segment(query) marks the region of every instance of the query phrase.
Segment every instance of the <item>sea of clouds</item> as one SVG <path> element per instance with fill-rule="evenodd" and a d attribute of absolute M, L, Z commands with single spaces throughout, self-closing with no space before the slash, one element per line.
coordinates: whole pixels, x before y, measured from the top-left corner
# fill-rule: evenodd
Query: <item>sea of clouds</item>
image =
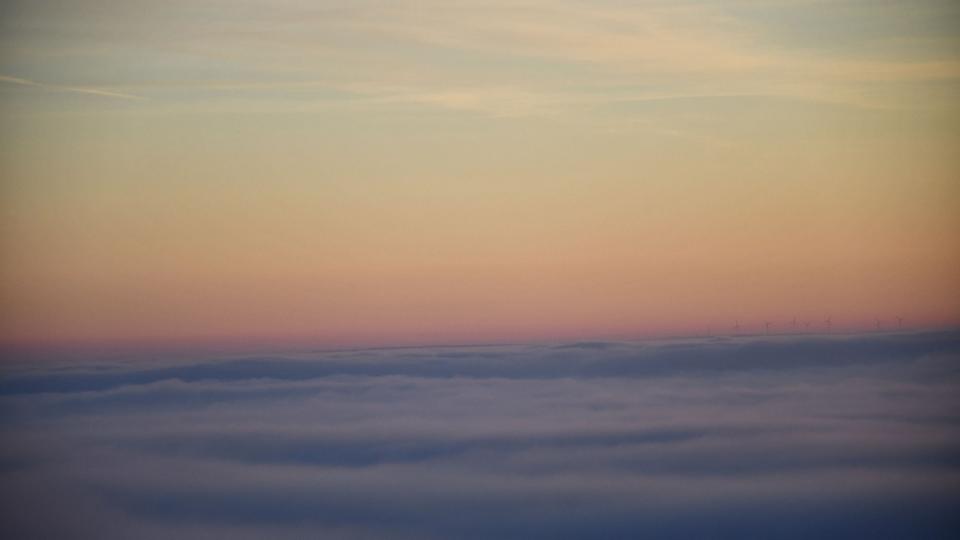
<path fill-rule="evenodd" d="M 186 539 L 319 538 L 329 539 L 816 538 L 957 538 L 960 529 L 960 331 L 858 335 L 741 337 L 650 341 L 355 350 L 264 356 L 130 361 L 6 362 L 0 381 L 0 529 L 4 538 Z"/>

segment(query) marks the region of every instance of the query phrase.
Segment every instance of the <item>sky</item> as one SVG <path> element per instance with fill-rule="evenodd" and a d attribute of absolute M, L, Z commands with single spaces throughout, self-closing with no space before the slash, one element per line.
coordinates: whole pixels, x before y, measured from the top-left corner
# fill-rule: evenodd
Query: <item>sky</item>
<path fill-rule="evenodd" d="M 960 5 L 953 1 L 683 0 L 512 0 L 470 1 L 288 0 L 13 0 L 0 10 L 0 343 L 21 344 L 235 341 L 349 346 L 383 344 L 468 343 L 729 332 L 735 324 L 756 332 L 769 320 L 777 331 L 795 317 L 822 330 L 828 316 L 837 331 L 892 326 L 899 315 L 910 328 L 956 326 L 960 319 L 960 98 Z"/>
<path fill-rule="evenodd" d="M 960 522 L 955 509 L 960 491 L 960 332 L 946 331 L 822 336 L 769 336 L 494 346 L 375 349 L 289 355 L 214 357 L 138 362 L 93 360 L 4 366 L 0 390 L 0 521 L 7 535 L 20 539 L 294 539 L 369 540 L 653 538 L 770 539 L 955 538 Z"/>

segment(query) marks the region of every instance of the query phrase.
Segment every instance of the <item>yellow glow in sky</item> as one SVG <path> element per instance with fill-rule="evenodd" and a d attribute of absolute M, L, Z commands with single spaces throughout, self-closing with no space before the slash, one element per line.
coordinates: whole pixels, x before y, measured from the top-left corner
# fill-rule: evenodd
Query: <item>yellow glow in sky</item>
<path fill-rule="evenodd" d="M 831 315 L 839 328 L 868 328 L 901 315 L 912 326 L 955 325 L 960 319 L 960 156 L 960 23 L 960 8 L 954 2 L 589 2 L 530 0 L 525 2 L 209 1 L 140 2 L 103 0 L 79 3 L 44 0 L 4 5 L 0 27 L 0 341 L 24 343 L 253 339 L 337 344 L 456 342 L 729 331 L 736 322 L 757 330 L 766 321 L 821 321 Z"/>

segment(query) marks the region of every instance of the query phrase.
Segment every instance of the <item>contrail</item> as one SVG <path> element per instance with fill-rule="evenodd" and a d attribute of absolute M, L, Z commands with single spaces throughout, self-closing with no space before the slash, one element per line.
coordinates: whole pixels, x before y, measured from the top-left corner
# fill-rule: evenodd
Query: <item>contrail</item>
<path fill-rule="evenodd" d="M 4 82 L 50 90 L 79 93 L 93 95 L 131 100 L 144 100 L 149 99 L 142 96 L 93 88 L 64 85 L 59 85 L 43 83 L 27 79 L 0 75 L 0 82 Z"/>

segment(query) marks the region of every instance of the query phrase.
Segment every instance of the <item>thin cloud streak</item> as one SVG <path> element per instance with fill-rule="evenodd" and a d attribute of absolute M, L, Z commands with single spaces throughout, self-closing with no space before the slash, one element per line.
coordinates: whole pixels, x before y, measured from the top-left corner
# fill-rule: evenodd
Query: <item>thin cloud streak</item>
<path fill-rule="evenodd" d="M 143 101 L 148 100 L 146 97 L 137 95 L 89 87 L 84 87 L 43 83 L 27 79 L 0 75 L 0 82 L 4 82 L 22 86 L 32 87 L 47 90 L 77 93 L 104 97 Z"/>

